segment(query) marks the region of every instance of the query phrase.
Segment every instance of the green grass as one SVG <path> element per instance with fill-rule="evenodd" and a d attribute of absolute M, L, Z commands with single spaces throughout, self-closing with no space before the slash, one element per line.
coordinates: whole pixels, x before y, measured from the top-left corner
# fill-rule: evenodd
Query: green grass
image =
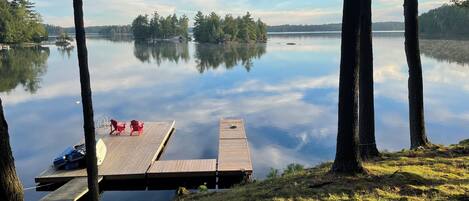
<path fill-rule="evenodd" d="M 290 200 L 294 201 L 313 200 L 469 200 L 469 139 L 458 144 L 447 147 L 436 145 L 424 150 L 405 150 L 394 153 L 382 153 L 382 158 L 364 163 L 365 168 L 369 170 L 367 174 L 355 176 L 335 175 L 328 173 L 332 163 L 325 163 L 318 166 L 291 174 L 287 174 L 274 178 L 235 187 L 224 192 L 197 193 L 178 198 L 178 200 L 212 200 L 216 201 L 245 200 L 272 200 L 279 201 Z"/>

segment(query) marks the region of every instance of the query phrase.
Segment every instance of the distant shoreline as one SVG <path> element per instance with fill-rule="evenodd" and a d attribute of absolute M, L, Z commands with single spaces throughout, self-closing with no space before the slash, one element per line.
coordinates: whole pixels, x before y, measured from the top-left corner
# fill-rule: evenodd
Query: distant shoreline
<path fill-rule="evenodd" d="M 287 34 L 293 34 L 291 35 L 298 34 L 339 34 L 342 32 L 340 31 L 314 31 L 296 32 L 283 32 L 277 31 L 279 32 L 267 32 L 268 35 L 272 35 Z M 404 33 L 404 30 L 396 30 L 384 31 L 376 30 L 378 31 L 373 31 L 373 33 Z"/>

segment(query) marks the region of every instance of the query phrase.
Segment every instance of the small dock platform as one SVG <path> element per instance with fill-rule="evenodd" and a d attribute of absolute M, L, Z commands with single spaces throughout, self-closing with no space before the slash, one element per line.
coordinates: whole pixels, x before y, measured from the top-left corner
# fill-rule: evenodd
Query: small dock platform
<path fill-rule="evenodd" d="M 101 190 L 168 190 L 183 186 L 187 188 L 196 188 L 203 183 L 210 188 L 226 188 L 250 178 L 253 171 L 249 148 L 243 120 L 237 119 L 221 119 L 220 123 L 219 138 L 219 153 L 217 159 L 177 160 L 159 160 L 159 156 L 163 153 L 165 147 L 175 128 L 175 121 L 157 122 L 145 122 L 144 132 L 139 136 L 133 136 L 123 135 L 119 136 L 109 135 L 109 129 L 102 128 L 96 130 L 107 147 L 107 154 L 102 164 L 98 169 Z M 75 200 L 87 193 L 86 169 L 70 170 L 57 170 L 51 166 L 34 179 L 38 185 L 53 184 L 61 188 L 55 189 L 42 189 L 47 191 L 56 190 L 42 199 L 46 201 L 54 200 L 58 197 L 62 200 Z"/>

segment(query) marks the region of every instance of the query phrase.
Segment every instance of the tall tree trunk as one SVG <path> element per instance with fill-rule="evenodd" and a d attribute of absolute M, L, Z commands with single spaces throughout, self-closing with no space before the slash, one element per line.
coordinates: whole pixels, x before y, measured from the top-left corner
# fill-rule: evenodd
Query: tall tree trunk
<path fill-rule="evenodd" d="M 2 103 L 2 101 L 0 98 L 0 200 L 17 201 L 24 201 L 23 187 L 16 173 L 12 152 L 9 140 L 8 125 L 5 119 L 4 114 Z"/>
<path fill-rule="evenodd" d="M 365 160 L 379 156 L 379 153 L 376 145 L 375 138 L 374 102 L 373 69 L 372 27 L 372 0 L 362 0 L 360 29 L 360 56 L 359 79 L 359 122 L 360 154 L 363 160 Z"/>
<path fill-rule="evenodd" d="M 418 0 L 405 0 L 404 3 L 405 29 L 405 49 L 409 71 L 408 89 L 410 130 L 411 146 L 412 150 L 421 146 L 427 146 L 429 142 L 426 136 L 424 116 L 423 87 L 423 79 L 419 45 L 418 30 Z"/>
<path fill-rule="evenodd" d="M 359 154 L 358 141 L 358 77 L 359 51 L 360 8 L 360 4 L 353 0 L 344 0 L 342 30 L 341 60 L 340 69 L 339 98 L 337 149 L 334 163 L 332 167 L 332 172 L 353 174 L 365 171 L 362 166 Z"/>
<path fill-rule="evenodd" d="M 82 0 L 73 0 L 75 26 L 76 32 L 76 39 L 78 55 L 81 88 L 81 92 L 83 109 L 84 127 L 85 139 L 86 153 L 87 175 L 88 176 L 89 200 L 98 201 L 99 194 L 98 177 L 98 172 L 96 152 L 96 144 L 95 133 L 94 118 L 92 100 L 92 95 L 90 83 L 90 77 L 89 73 L 86 43 L 83 15 L 83 4 Z"/>

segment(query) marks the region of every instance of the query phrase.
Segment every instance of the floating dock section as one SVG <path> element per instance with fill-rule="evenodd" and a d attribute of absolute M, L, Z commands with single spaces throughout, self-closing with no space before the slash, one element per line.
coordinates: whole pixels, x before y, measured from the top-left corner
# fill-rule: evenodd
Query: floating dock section
<path fill-rule="evenodd" d="M 210 188 L 228 188 L 234 184 L 250 179 L 253 171 L 248 142 L 243 120 L 235 119 L 220 119 L 218 159 L 180 160 L 159 160 L 159 156 L 163 153 L 165 147 L 171 135 L 175 129 L 175 121 L 159 122 L 145 122 L 144 132 L 139 137 L 124 135 L 119 136 L 109 135 L 109 129 L 97 129 L 107 148 L 107 154 L 103 163 L 99 168 L 100 190 L 164 190 L 175 189 L 182 186 L 188 188 L 196 188 L 203 183 Z M 45 191 L 56 190 L 43 198 L 44 201 L 63 200 L 77 200 L 87 193 L 86 169 L 72 170 L 57 170 L 51 166 L 34 179 L 38 185 L 50 184 L 56 188 L 37 189 Z"/>

